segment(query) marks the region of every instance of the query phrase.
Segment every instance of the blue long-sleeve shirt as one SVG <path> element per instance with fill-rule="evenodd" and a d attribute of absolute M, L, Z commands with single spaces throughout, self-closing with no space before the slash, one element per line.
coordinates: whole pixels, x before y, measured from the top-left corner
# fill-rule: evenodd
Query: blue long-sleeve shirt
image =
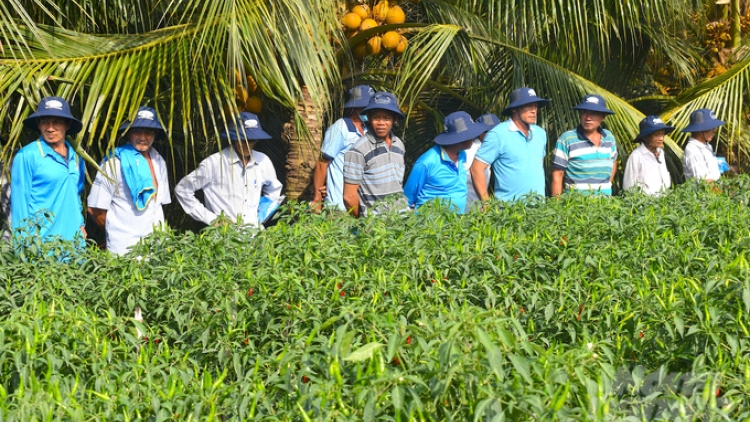
<path fill-rule="evenodd" d="M 415 163 L 404 187 L 404 193 L 408 200 L 411 207 L 418 208 L 425 203 L 435 198 L 440 198 L 441 203 L 450 205 L 451 209 L 460 214 L 465 212 L 468 191 L 466 182 L 467 178 L 465 166 L 465 151 L 459 151 L 458 162 L 454 163 L 440 146 L 436 145 L 423 154 Z"/>
<path fill-rule="evenodd" d="M 67 158 L 62 157 L 40 138 L 21 149 L 13 159 L 11 178 L 11 225 L 13 230 L 27 226 L 27 219 L 38 216 L 40 212 L 49 211 L 51 220 L 41 219 L 42 226 L 39 234 L 43 240 L 49 240 L 54 237 L 59 237 L 65 240 L 73 240 L 84 224 L 82 212 L 81 194 L 85 179 L 85 163 L 67 141 Z M 36 235 L 34 228 L 30 227 L 28 231 L 19 233 L 23 236 Z"/>

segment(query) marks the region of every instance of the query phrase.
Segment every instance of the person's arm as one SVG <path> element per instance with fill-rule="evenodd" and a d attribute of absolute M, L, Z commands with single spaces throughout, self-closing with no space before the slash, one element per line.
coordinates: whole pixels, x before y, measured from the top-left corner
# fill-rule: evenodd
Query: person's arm
<path fill-rule="evenodd" d="M 640 165 L 635 155 L 632 152 L 626 164 L 625 169 L 623 176 L 623 180 L 622 189 L 627 190 L 635 186 L 639 183 L 638 177 Z"/>
<path fill-rule="evenodd" d="M 311 204 L 314 211 L 318 212 L 321 210 L 324 197 L 323 192 L 325 192 L 327 171 L 329 165 L 331 160 L 321 156 L 316 164 L 313 180 L 314 190 L 314 196 Z"/>
<path fill-rule="evenodd" d="M 489 166 L 489 165 L 479 160 L 475 159 L 472 164 L 470 168 L 471 175 L 472 179 L 472 184 L 477 195 L 480 200 L 488 200 L 490 199 L 487 188 L 488 185 L 486 179 L 485 175 L 485 171 Z"/>
<path fill-rule="evenodd" d="M 343 199 L 345 208 L 352 216 L 356 217 L 360 217 L 359 206 L 359 200 L 358 191 L 359 185 L 350 184 L 345 182 L 343 192 Z"/>
<path fill-rule="evenodd" d="M 614 183 L 613 182 L 615 175 L 617 167 L 617 161 L 613 162 L 612 171 L 610 179 L 610 183 Z"/>
<path fill-rule="evenodd" d="M 195 196 L 195 192 L 204 188 L 212 181 L 213 177 L 212 165 L 209 161 L 211 157 L 205 160 L 192 172 L 183 178 L 175 187 L 174 192 L 177 199 L 185 212 L 194 219 L 209 225 L 218 217 L 217 215 L 207 209 Z"/>
<path fill-rule="evenodd" d="M 96 225 L 100 227 L 104 228 L 106 224 L 106 220 L 107 210 L 102 209 L 98 208 L 89 207 L 88 212 L 93 218 Z"/>
<path fill-rule="evenodd" d="M 277 201 L 280 199 L 283 186 L 278 179 L 272 162 L 266 156 L 262 161 L 261 170 L 264 178 L 262 195 L 272 200 Z"/>
<path fill-rule="evenodd" d="M 112 158 L 100 164 L 101 170 L 97 174 L 92 185 L 87 200 L 88 212 L 94 219 L 94 221 L 99 227 L 106 228 L 106 215 L 110 207 L 117 188 L 117 177 L 120 173 L 119 162 L 118 158 Z"/>
<path fill-rule="evenodd" d="M 418 161 L 413 167 L 405 185 L 404 186 L 404 193 L 408 201 L 409 206 L 412 210 L 415 209 L 421 192 L 428 178 L 428 173 L 425 165 Z"/>
<path fill-rule="evenodd" d="M 29 208 L 31 183 L 33 176 L 33 165 L 32 160 L 21 151 L 16 156 L 12 163 L 11 176 L 11 227 L 13 231 L 19 229 L 29 217 Z"/>
<path fill-rule="evenodd" d="M 555 168 L 552 172 L 552 179 L 551 192 L 552 196 L 557 196 L 561 195 L 563 188 L 563 181 L 565 170 Z"/>

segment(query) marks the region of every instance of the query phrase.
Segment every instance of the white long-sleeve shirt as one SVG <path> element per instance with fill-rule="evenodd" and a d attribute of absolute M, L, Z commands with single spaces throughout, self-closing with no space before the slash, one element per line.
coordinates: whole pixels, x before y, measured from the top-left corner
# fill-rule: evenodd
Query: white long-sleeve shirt
<path fill-rule="evenodd" d="M 166 163 L 156 150 L 151 148 L 149 154 L 151 158 L 157 184 L 157 193 L 143 211 L 139 211 L 134 202 L 130 191 L 123 177 L 120 160 L 114 157 L 102 164 L 101 168 L 115 183 L 110 180 L 101 172 L 97 174 L 90 191 L 87 201 L 89 207 L 100 209 L 107 211 L 105 225 L 107 249 L 113 254 L 123 255 L 142 238 L 152 233 L 155 227 L 160 226 L 164 221 L 162 205 L 171 203 Z"/>
<path fill-rule="evenodd" d="M 645 193 L 649 195 L 657 195 L 662 192 L 668 190 L 671 185 L 671 179 L 667 167 L 664 152 L 661 148 L 658 149 L 659 159 L 642 143 L 639 147 L 632 151 L 626 164 L 623 180 L 623 189 L 640 188 Z"/>
<path fill-rule="evenodd" d="M 684 174 L 686 179 L 694 178 L 699 180 L 703 179 L 710 180 L 718 180 L 721 175 L 716 157 L 710 144 L 701 142 L 691 137 L 685 147 L 683 159 Z"/>
<path fill-rule="evenodd" d="M 210 225 L 222 212 L 234 221 L 241 215 L 243 224 L 258 227 L 258 210 L 261 194 L 273 200 L 279 200 L 282 189 L 282 185 L 277 178 L 272 162 L 265 154 L 253 150 L 251 160 L 246 166 L 231 146 L 204 159 L 194 171 L 183 178 L 175 188 L 175 195 L 186 213 L 196 220 Z M 199 190 L 204 190 L 205 206 L 198 201 L 194 193 Z"/>
<path fill-rule="evenodd" d="M 467 185 L 468 191 L 466 208 L 467 212 L 474 205 L 481 200 L 478 196 L 473 185 L 470 169 L 478 150 L 482 143 L 477 137 L 473 142 L 471 147 L 465 151 L 466 155 L 466 161 L 465 166 L 467 173 Z M 484 172 L 485 177 L 486 190 L 489 186 L 491 174 L 491 166 L 487 166 Z"/>

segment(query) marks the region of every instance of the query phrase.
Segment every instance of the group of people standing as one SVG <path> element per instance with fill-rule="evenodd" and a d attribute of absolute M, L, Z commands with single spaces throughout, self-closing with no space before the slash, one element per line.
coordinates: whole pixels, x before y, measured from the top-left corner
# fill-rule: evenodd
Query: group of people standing
<path fill-rule="evenodd" d="M 432 200 L 437 200 L 459 213 L 464 213 L 481 200 L 491 199 L 488 190 L 490 178 L 494 173 L 494 196 L 501 201 L 516 201 L 528 195 L 545 195 L 546 183 L 544 164 L 548 145 L 546 131 L 536 124 L 539 109 L 549 104 L 550 100 L 539 97 L 533 88 L 523 87 L 511 92 L 508 104 L 501 114 L 508 119 L 502 122 L 492 113 L 473 120 L 467 112 L 457 111 L 444 118 L 444 132 L 436 135 L 435 144 L 416 161 L 402 189 L 404 172 L 404 143 L 391 132 L 394 121 L 404 117 L 391 93 L 375 93 L 370 86 L 359 86 L 350 90 L 350 98 L 345 104 L 345 116 L 333 124 L 326 133 L 314 177 L 316 206 L 325 203 L 356 215 L 382 212 L 384 204 L 377 208 L 376 202 L 390 196 L 394 198 L 389 205 L 414 210 Z M 618 151 L 614 134 L 601 126 L 607 116 L 614 114 L 600 95 L 588 94 L 573 109 L 579 112 L 579 126 L 559 136 L 552 157 L 551 195 L 556 196 L 570 189 L 592 194 L 610 195 L 617 165 Z M 640 189 L 648 195 L 658 195 L 670 188 L 671 181 L 663 150 L 664 137 L 675 129 L 656 116 L 648 116 L 640 122 L 640 132 L 634 141 L 642 144 L 630 154 L 624 171 L 623 189 Z M 720 178 L 719 165 L 710 144 L 718 127 L 724 124 L 710 110 L 700 109 L 691 114 L 690 125 L 682 130 L 692 134 L 684 153 L 684 168 L 686 178 L 712 181 Z"/>
<path fill-rule="evenodd" d="M 44 242 L 55 239 L 72 242 L 78 246 L 83 246 L 86 235 L 81 197 L 83 192 L 86 172 L 84 161 L 65 139 L 67 135 L 74 135 L 82 130 L 83 123 L 72 115 L 69 104 L 60 97 L 43 98 L 35 112 L 23 121 L 25 126 L 40 133 L 39 138 L 24 147 L 17 153 L 12 162 L 10 195 L 11 227 L 15 244 L 24 245 L 24 239 L 39 238 Z M 123 123 L 117 130 L 126 142 L 104 158 L 87 198 L 88 212 L 96 224 L 106 229 L 106 248 L 114 254 L 124 254 L 142 238 L 164 223 L 163 205 L 171 202 L 166 162 L 153 147 L 155 140 L 167 137 L 154 109 L 142 106 L 133 120 Z M 221 215 L 227 220 L 255 227 L 259 225 L 259 211 L 262 198 L 275 203 L 281 202 L 281 186 L 269 157 L 252 149 L 258 141 L 273 138 L 261 128 L 257 115 L 244 112 L 238 115 L 227 133 L 221 136 L 230 144 L 221 151 L 208 157 L 192 172 L 183 178 L 174 189 L 175 195 L 187 214 L 199 221 L 212 225 Z M 203 190 L 204 204 L 194 196 L 197 190 Z"/>
<path fill-rule="evenodd" d="M 536 124 L 539 109 L 551 103 L 526 86 L 512 91 L 502 121 L 492 113 L 475 119 L 461 110 L 444 117 L 444 131 L 434 138 L 435 145 L 417 159 L 405 184 L 405 144 L 393 131 L 394 124 L 405 117 L 394 95 L 363 85 L 350 89 L 343 116 L 327 130 L 314 175 L 313 209 L 319 210 L 324 203 L 356 216 L 380 213 L 388 209 L 414 210 L 434 199 L 461 214 L 490 197 L 487 188 L 494 173 L 494 197 L 503 201 L 516 201 L 527 195 L 544 195 L 546 182 L 544 164 L 547 153 L 547 132 Z M 11 220 L 15 243 L 29 238 L 60 239 L 83 245 L 86 235 L 81 197 L 86 175 L 85 163 L 64 137 L 79 133 L 83 127 L 62 97 L 46 97 L 23 125 L 40 133 L 39 138 L 22 148 L 12 162 L 10 198 Z M 117 131 L 125 141 L 104 159 L 88 195 L 87 208 L 94 222 L 105 229 L 107 250 L 121 255 L 165 221 L 162 206 L 171 202 L 166 162 L 152 145 L 167 135 L 154 109 L 142 106 L 133 120 L 123 123 Z M 282 202 L 281 186 L 269 157 L 253 149 L 257 142 L 273 138 L 262 129 L 257 115 L 241 112 L 222 136 L 229 146 L 203 160 L 196 169 L 177 183 L 173 192 L 187 215 L 208 225 L 224 220 L 261 228 L 268 205 Z M 580 125 L 558 137 L 552 159 L 551 195 L 574 189 L 588 193 L 611 195 L 618 151 L 614 135 L 600 125 L 612 113 L 601 96 L 590 94 L 574 107 L 579 113 Z M 623 189 L 637 188 L 652 196 L 664 192 L 671 184 L 663 149 L 664 136 L 675 130 L 653 115 L 640 121 L 639 146 L 631 154 L 626 165 Z M 692 133 L 684 154 L 685 177 L 713 181 L 720 177 L 718 163 L 709 143 L 722 123 L 710 110 L 702 109 L 692 113 L 689 126 L 682 131 Z M 195 198 L 196 191 L 203 190 L 204 202 Z"/>

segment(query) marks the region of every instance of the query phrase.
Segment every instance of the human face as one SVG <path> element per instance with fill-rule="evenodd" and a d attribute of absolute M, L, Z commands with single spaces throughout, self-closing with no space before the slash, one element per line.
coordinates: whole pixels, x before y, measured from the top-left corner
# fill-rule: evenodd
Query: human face
<path fill-rule="evenodd" d="M 128 142 L 138 151 L 143 153 L 148 151 L 151 147 L 155 139 L 156 135 L 156 131 L 152 129 L 144 128 L 132 128 L 127 132 Z"/>
<path fill-rule="evenodd" d="M 580 118 L 580 123 L 585 133 L 592 133 L 598 129 L 605 118 L 606 114 L 605 113 L 587 110 L 579 110 Z"/>
<path fill-rule="evenodd" d="M 698 140 L 702 141 L 706 143 L 711 142 L 714 137 L 717 130 L 717 127 L 712 129 L 695 133 L 693 137 Z"/>
<path fill-rule="evenodd" d="M 516 108 L 515 111 L 517 119 L 528 125 L 535 124 L 537 119 L 538 103 L 531 103 Z"/>
<path fill-rule="evenodd" d="M 386 138 L 392 128 L 395 121 L 395 117 L 393 113 L 383 110 L 372 110 L 367 116 L 375 135 L 379 138 Z"/>
<path fill-rule="evenodd" d="M 51 145 L 56 145 L 64 142 L 66 132 L 70 127 L 70 122 L 68 119 L 56 117 L 43 117 L 38 120 L 38 127 L 45 142 Z"/>
<path fill-rule="evenodd" d="M 257 140 L 236 140 L 232 142 L 237 154 L 244 158 L 246 158 L 250 156 L 255 144 L 257 143 Z"/>
<path fill-rule="evenodd" d="M 664 130 L 660 130 L 645 137 L 644 138 L 644 143 L 649 150 L 654 150 L 658 148 L 663 148 L 664 140 L 666 132 Z"/>

